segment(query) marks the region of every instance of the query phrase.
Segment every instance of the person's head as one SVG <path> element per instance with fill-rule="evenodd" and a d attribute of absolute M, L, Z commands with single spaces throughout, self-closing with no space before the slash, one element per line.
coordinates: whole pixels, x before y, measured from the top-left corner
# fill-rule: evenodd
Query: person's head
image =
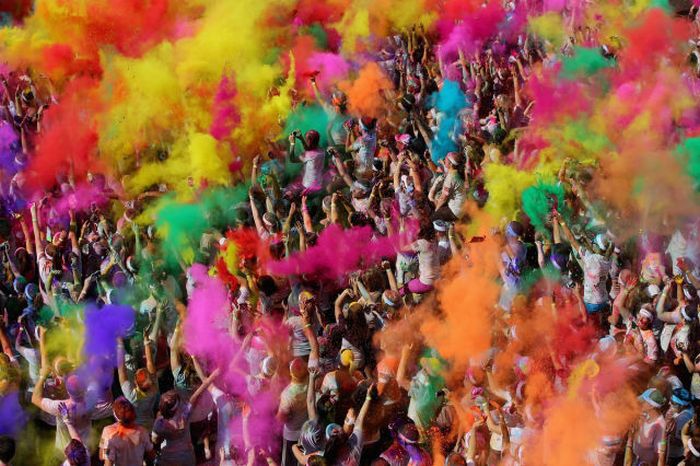
<path fill-rule="evenodd" d="M 270 231 L 275 232 L 279 231 L 279 222 L 276 215 L 271 212 L 266 212 L 262 218 L 264 224 Z"/>
<path fill-rule="evenodd" d="M 263 359 L 261 366 L 261 375 L 266 378 L 270 378 L 274 376 L 277 370 L 278 363 L 275 357 L 270 355 Z"/>
<path fill-rule="evenodd" d="M 132 426 L 136 419 L 136 412 L 134 406 L 124 397 L 122 396 L 113 401 L 113 413 L 116 420 L 121 424 L 125 426 Z"/>
<path fill-rule="evenodd" d="M 88 182 L 99 189 L 101 189 L 105 187 L 106 183 L 106 179 L 104 175 L 103 174 L 95 173 L 90 173 L 90 171 L 87 175 Z"/>
<path fill-rule="evenodd" d="M 679 387 L 674 389 L 671 396 L 670 403 L 672 408 L 677 412 L 681 411 L 689 407 L 690 407 L 693 398 L 689 391 L 683 387 Z"/>
<path fill-rule="evenodd" d="M 428 241 L 432 241 L 435 237 L 435 229 L 432 222 L 423 222 L 420 228 L 418 234 L 418 239 L 424 239 Z"/>
<path fill-rule="evenodd" d="M 399 292 L 394 290 L 385 290 L 382 294 L 382 302 L 387 312 L 387 316 L 390 318 L 393 318 L 395 313 L 400 309 L 401 305 L 401 297 Z"/>
<path fill-rule="evenodd" d="M 65 384 L 67 393 L 72 400 L 78 401 L 83 399 L 85 395 L 85 386 L 82 380 L 76 375 L 70 375 L 66 380 Z"/>
<path fill-rule="evenodd" d="M 320 141 L 320 135 L 318 131 L 314 130 L 310 130 L 306 132 L 304 137 L 306 145 L 309 150 L 313 150 L 318 148 Z"/>
<path fill-rule="evenodd" d="M 562 272 L 566 272 L 569 260 L 569 250 L 567 246 L 559 243 L 552 245 L 550 260 L 553 266 L 558 270 Z"/>
<path fill-rule="evenodd" d="M 395 139 L 396 144 L 399 151 L 401 151 L 407 148 L 411 141 L 411 138 L 409 134 L 405 134 L 396 135 L 394 139 Z"/>
<path fill-rule="evenodd" d="M 322 424 L 318 422 L 310 420 L 307 420 L 302 426 L 299 439 L 299 444 L 303 449 L 305 454 L 309 454 L 317 452 L 322 452 L 325 446 L 326 440 Z"/>
<path fill-rule="evenodd" d="M 27 284 L 27 282 L 26 278 L 20 275 L 21 276 L 16 277 L 14 281 L 13 282 L 13 288 L 17 294 L 22 294 Z"/>
<path fill-rule="evenodd" d="M 171 390 L 162 395 L 160 401 L 159 410 L 163 418 L 170 419 L 176 414 L 180 404 L 180 397 L 177 391 Z"/>
<path fill-rule="evenodd" d="M 44 251 L 47 258 L 52 264 L 53 265 L 57 264 L 57 261 L 59 257 L 59 253 L 58 249 L 56 245 L 52 243 L 48 243 L 50 244 L 47 244 Z"/>
<path fill-rule="evenodd" d="M 405 447 L 417 445 L 420 439 L 420 435 L 418 430 L 415 424 L 411 422 L 407 422 L 399 427 L 397 434 L 397 438 L 400 444 Z"/>
<path fill-rule="evenodd" d="M 332 95 L 332 104 L 338 113 L 344 113 L 347 108 L 347 97 L 343 92 L 339 91 L 335 91 Z"/>
<path fill-rule="evenodd" d="M 377 122 L 376 118 L 364 117 L 359 120 L 359 127 L 362 134 L 366 134 L 375 131 Z"/>
<path fill-rule="evenodd" d="M 353 185 L 351 192 L 351 196 L 355 199 L 362 199 L 366 197 L 370 194 L 370 189 L 369 184 L 365 181 L 356 181 Z"/>
<path fill-rule="evenodd" d="M 326 427 L 326 443 L 323 457 L 331 464 L 336 464 L 336 462 L 345 450 L 347 437 L 340 425 L 332 423 Z"/>
<path fill-rule="evenodd" d="M 53 366 L 54 375 L 60 378 L 65 378 L 69 373 L 73 371 L 74 365 L 66 358 L 62 356 L 59 356 L 55 358 Z"/>
<path fill-rule="evenodd" d="M 329 464 L 328 462 L 323 456 L 319 455 L 311 455 L 307 460 L 306 465 L 309 466 L 326 466 Z"/>
<path fill-rule="evenodd" d="M 463 457 L 457 453 L 453 452 L 448 455 L 445 460 L 445 466 L 466 466 L 467 463 Z"/>
<path fill-rule="evenodd" d="M 641 402 L 642 417 L 648 421 L 654 419 L 658 416 L 665 405 L 666 405 L 667 401 L 663 394 L 657 388 L 650 388 L 645 391 L 639 398 Z"/>
<path fill-rule="evenodd" d="M 140 391 L 145 393 L 150 391 L 153 386 L 153 383 L 150 375 L 147 370 L 148 369 L 143 368 L 139 368 L 135 373 L 135 377 L 134 379 L 137 387 Z"/>
<path fill-rule="evenodd" d="M 520 239 L 524 232 L 523 226 L 520 222 L 516 221 L 510 221 L 506 227 L 505 232 L 506 238 L 516 240 Z"/>
<path fill-rule="evenodd" d="M 696 466 L 700 465 L 700 438 L 693 436 L 688 439 L 685 446 L 684 446 L 688 453 L 685 456 L 685 466 Z"/>
<path fill-rule="evenodd" d="M 448 224 L 445 220 L 439 219 L 432 221 L 433 227 L 438 237 L 442 237 L 446 236 L 449 226 Z"/>
<path fill-rule="evenodd" d="M 449 170 L 458 170 L 463 163 L 463 155 L 458 152 L 450 152 L 446 155 L 445 159 L 445 167 Z"/>
<path fill-rule="evenodd" d="M 12 460 L 15 454 L 16 446 L 16 442 L 12 437 L 5 435 L 0 435 L 0 462 L 7 464 Z"/>
<path fill-rule="evenodd" d="M 68 463 L 72 466 L 90 466 L 90 461 L 87 450 L 82 442 L 73 438 L 68 444 L 64 450 L 64 454 Z"/>
<path fill-rule="evenodd" d="M 39 291 L 37 285 L 33 283 L 30 283 L 25 286 L 24 291 L 24 295 L 29 305 L 33 305 L 35 301 Z"/>
<path fill-rule="evenodd" d="M 651 310 L 646 307 L 642 307 L 639 312 L 637 319 L 637 323 L 638 327 L 642 330 L 647 330 L 651 328 L 653 320 L 653 314 Z"/>
<path fill-rule="evenodd" d="M 52 239 L 52 243 L 56 248 L 60 250 L 62 248 L 66 241 L 67 237 L 67 232 L 64 230 L 60 230 L 54 235 Z"/>
<path fill-rule="evenodd" d="M 262 275 L 257 280 L 257 284 L 258 290 L 262 293 L 267 296 L 272 296 L 277 290 L 277 286 L 274 279 L 268 275 Z"/>
<path fill-rule="evenodd" d="M 301 358 L 294 358 L 290 363 L 289 367 L 290 373 L 291 378 L 293 383 L 302 383 L 306 381 L 308 376 L 307 365 L 305 361 Z"/>

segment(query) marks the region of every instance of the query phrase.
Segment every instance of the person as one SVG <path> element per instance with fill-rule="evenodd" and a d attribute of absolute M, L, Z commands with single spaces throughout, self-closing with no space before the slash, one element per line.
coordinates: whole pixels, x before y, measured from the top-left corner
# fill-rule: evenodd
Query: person
<path fill-rule="evenodd" d="M 688 390 L 682 387 L 673 390 L 670 402 L 670 406 L 665 415 L 668 434 L 667 446 L 668 456 L 667 464 L 671 465 L 675 465 L 679 463 L 683 460 L 685 451 L 682 438 L 682 432 L 685 426 L 695 415 L 694 410 L 691 404 L 692 398 Z"/>
<path fill-rule="evenodd" d="M 135 408 L 124 396 L 115 400 L 113 404 L 113 414 L 117 422 L 104 428 L 100 440 L 100 458 L 106 466 L 118 465 L 131 466 L 139 466 L 143 464 L 144 459 L 153 460 L 155 455 L 149 432 L 142 426 L 136 423 L 137 416 Z"/>
<path fill-rule="evenodd" d="M 289 137 L 290 153 L 290 158 L 293 160 L 297 159 L 303 163 L 303 170 L 301 184 L 304 190 L 311 192 L 321 190 L 325 155 L 319 148 L 320 134 L 315 130 L 309 130 L 302 139 L 300 132 L 295 132 Z M 297 138 L 301 141 L 304 151 L 302 155 L 295 156 L 295 148 Z"/>
<path fill-rule="evenodd" d="M 349 133 L 347 151 L 352 153 L 356 166 L 357 173 L 366 173 L 372 171 L 375 154 L 377 147 L 377 140 L 376 127 L 377 121 L 375 118 L 363 117 L 353 126 L 353 132 Z M 354 140 L 351 144 L 349 142 L 354 135 Z"/>
<path fill-rule="evenodd" d="M 460 218 L 462 214 L 462 207 L 466 199 L 465 182 L 463 178 L 464 169 L 461 154 L 454 152 L 449 152 L 444 159 L 444 167 L 447 172 L 443 182 L 439 197 L 436 199 L 435 206 L 436 215 L 443 217 L 443 220 L 451 221 Z M 447 206 L 447 210 L 443 209 Z"/>
<path fill-rule="evenodd" d="M 435 281 L 439 278 L 439 257 L 437 245 L 435 241 L 435 231 L 431 223 L 422 226 L 418 234 L 418 239 L 411 245 L 409 249 L 418 254 L 418 277 L 405 284 L 401 291 L 402 296 L 408 293 L 423 294 L 433 290 Z"/>
<path fill-rule="evenodd" d="M 598 322 L 601 323 L 606 319 L 609 308 L 609 298 L 606 286 L 611 264 L 609 259 L 613 249 L 605 234 L 598 234 L 595 239 L 595 244 L 587 248 L 578 242 L 566 223 L 561 216 L 557 216 L 562 229 L 582 261 L 584 278 L 583 284 L 584 292 L 583 296 L 584 304 L 589 315 L 597 317 Z"/>
<path fill-rule="evenodd" d="M 146 338 L 144 341 L 144 351 L 146 362 L 146 368 L 138 368 L 134 375 L 134 382 L 131 382 L 128 377 L 125 362 L 123 342 L 120 340 L 117 347 L 118 351 L 118 357 L 120 362 L 117 367 L 120 387 L 125 398 L 132 403 L 136 411 L 136 424 L 140 425 L 150 432 L 153 425 L 156 400 L 159 394 L 156 370 L 152 354 L 152 339 Z M 160 320 L 156 318 L 157 324 Z"/>
<path fill-rule="evenodd" d="M 78 440 L 84 445 L 90 445 L 91 411 L 85 400 L 86 390 L 84 383 L 77 375 L 71 375 L 66 379 L 65 386 L 68 398 L 61 400 L 54 400 L 43 397 L 44 384 L 48 374 L 48 368 L 42 365 L 39 378 L 35 384 L 31 399 L 32 403 L 44 412 L 56 418 L 56 433 L 55 444 L 58 449 L 62 451 L 67 447 L 71 439 L 68 429 L 59 410 L 60 406 L 66 406 L 67 418 L 78 433 Z"/>
<path fill-rule="evenodd" d="M 291 378 L 290 382 L 281 393 L 277 416 L 283 423 L 282 466 L 293 465 L 295 460 L 292 450 L 292 446 L 298 442 L 302 426 L 307 419 L 307 410 L 306 399 L 308 388 L 307 367 L 305 362 L 300 358 L 296 358 L 291 361 L 289 368 Z"/>
<path fill-rule="evenodd" d="M 330 464 L 338 464 L 344 466 L 359 466 L 364 441 L 363 430 L 365 421 L 373 401 L 377 399 L 376 386 L 372 384 L 368 390 L 359 412 L 356 416 L 353 410 L 350 410 L 344 424 L 346 429 L 339 429 L 335 430 L 329 435 L 323 457 Z M 346 433 L 349 429 L 350 433 Z"/>
<path fill-rule="evenodd" d="M 195 457 L 194 448 L 190 436 L 190 418 L 192 407 L 207 388 L 219 374 L 218 368 L 207 377 L 188 399 L 183 402 L 178 392 L 174 390 L 168 391 L 161 396 L 158 412 L 151 436 L 153 443 L 159 451 L 156 460 L 156 464 L 161 465 L 175 464 L 190 465 L 195 465 Z"/>
<path fill-rule="evenodd" d="M 642 413 L 638 424 L 633 436 L 630 436 L 631 445 L 631 451 L 637 462 L 644 463 L 652 465 L 656 464 L 663 465 L 666 453 L 666 422 L 662 413 L 662 409 L 666 406 L 667 400 L 659 390 L 655 388 L 649 388 L 639 397 L 642 404 Z"/>

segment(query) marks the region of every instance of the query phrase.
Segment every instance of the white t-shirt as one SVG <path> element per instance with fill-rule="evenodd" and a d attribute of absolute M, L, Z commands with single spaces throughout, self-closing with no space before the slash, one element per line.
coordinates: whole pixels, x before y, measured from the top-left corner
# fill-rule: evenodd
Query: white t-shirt
<path fill-rule="evenodd" d="M 228 449 L 228 446 L 232 444 L 232 439 L 233 433 L 231 429 L 231 423 L 235 417 L 239 417 L 241 414 L 236 412 L 235 405 L 233 401 L 221 390 L 212 385 L 209 388 L 210 393 L 217 408 L 217 448 L 223 448 Z"/>
<path fill-rule="evenodd" d="M 603 256 L 589 251 L 581 247 L 580 254 L 582 259 L 584 276 L 584 302 L 590 304 L 600 304 L 608 302 L 607 279 L 611 264 L 609 260 Z"/>
<path fill-rule="evenodd" d="M 68 429 L 63 421 L 59 411 L 59 404 L 64 403 L 68 411 L 68 418 L 78 434 L 81 442 L 85 445 L 89 444 L 91 421 L 91 410 L 89 410 L 84 402 L 76 402 L 70 399 L 62 400 L 52 400 L 44 397 L 41 401 L 41 409 L 56 418 L 56 437 L 55 444 L 58 449 L 63 451 L 71 439 Z"/>
<path fill-rule="evenodd" d="M 149 433 L 144 427 L 137 425 L 129 429 L 119 428 L 119 424 L 115 423 L 104 428 L 100 441 L 100 449 L 105 452 L 105 457 L 109 459 L 114 465 L 125 466 L 141 466 L 146 452 L 152 451 L 153 447 L 151 442 Z"/>
<path fill-rule="evenodd" d="M 426 285 L 432 285 L 439 276 L 439 257 L 437 245 L 435 242 L 431 242 L 424 239 L 418 239 L 413 244 L 413 250 L 418 253 L 419 273 L 419 278 L 422 283 Z"/>
<path fill-rule="evenodd" d="M 451 170 L 444 179 L 442 192 L 448 196 L 447 205 L 453 214 L 458 217 L 461 212 L 462 206 L 465 201 L 466 197 L 464 186 L 464 182 L 458 174 Z"/>
<path fill-rule="evenodd" d="M 300 156 L 300 160 L 304 163 L 303 169 L 302 184 L 305 188 L 320 188 L 322 179 L 324 162 L 325 157 L 323 152 L 319 150 L 310 150 L 305 152 Z"/>
<path fill-rule="evenodd" d="M 370 132 L 364 134 L 355 141 L 352 145 L 353 150 L 357 151 L 357 155 L 356 159 L 357 163 L 357 168 L 362 171 L 371 170 L 373 167 L 374 156 L 376 149 L 377 141 L 376 132 Z"/>
<path fill-rule="evenodd" d="M 658 417 L 650 421 L 643 422 L 635 435 L 633 446 L 633 451 L 639 461 L 645 461 L 650 464 L 655 464 L 658 458 L 659 446 L 665 434 L 665 429 L 666 423 L 664 417 L 659 415 Z"/>

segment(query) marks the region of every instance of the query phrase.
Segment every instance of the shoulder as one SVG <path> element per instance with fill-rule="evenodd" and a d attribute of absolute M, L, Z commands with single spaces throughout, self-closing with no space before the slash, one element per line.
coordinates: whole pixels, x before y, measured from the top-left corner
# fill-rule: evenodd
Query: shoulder
<path fill-rule="evenodd" d="M 117 427 L 117 423 L 115 423 L 104 427 L 101 437 L 102 441 L 107 441 L 113 437 L 115 435 Z"/>

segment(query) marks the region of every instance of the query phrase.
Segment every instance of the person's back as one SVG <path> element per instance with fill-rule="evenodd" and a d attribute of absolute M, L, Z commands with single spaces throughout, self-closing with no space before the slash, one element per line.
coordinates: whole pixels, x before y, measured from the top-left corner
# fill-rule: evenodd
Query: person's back
<path fill-rule="evenodd" d="M 156 420 L 153 427 L 153 436 L 155 443 L 160 444 L 161 448 L 158 464 L 167 465 L 173 464 L 182 465 L 193 465 L 195 461 L 194 448 L 192 444 L 190 433 L 190 413 L 193 406 L 188 402 L 182 403 L 176 391 L 172 390 L 162 396 L 160 406 L 160 415 Z"/>
<path fill-rule="evenodd" d="M 104 451 L 104 457 L 114 465 L 121 466 L 141 466 L 146 452 L 152 450 L 152 445 L 149 438 L 149 434 L 145 428 L 139 425 L 134 425 L 130 427 L 126 427 L 117 422 L 104 428 L 102 435 L 100 449 Z"/>
<path fill-rule="evenodd" d="M 80 441 L 85 445 L 89 444 L 92 409 L 88 408 L 84 400 L 85 387 L 76 375 L 72 375 L 66 379 L 66 387 L 69 397 L 68 399 L 60 400 L 54 400 L 44 397 L 41 392 L 37 393 L 35 388 L 35 392 L 32 400 L 34 404 L 41 408 L 43 412 L 55 417 L 56 421 L 56 446 L 59 450 L 63 451 L 71 440 L 70 433 L 63 419 L 67 419 L 80 437 Z M 44 379 L 43 377 L 38 381 L 37 386 L 43 386 Z"/>
<path fill-rule="evenodd" d="M 135 407 L 124 397 L 119 397 L 113 404 L 113 414 L 118 422 L 104 428 L 100 441 L 100 458 L 104 460 L 106 466 L 141 466 L 145 456 L 153 450 L 148 431 L 143 427 L 135 423 L 136 419 Z"/>

